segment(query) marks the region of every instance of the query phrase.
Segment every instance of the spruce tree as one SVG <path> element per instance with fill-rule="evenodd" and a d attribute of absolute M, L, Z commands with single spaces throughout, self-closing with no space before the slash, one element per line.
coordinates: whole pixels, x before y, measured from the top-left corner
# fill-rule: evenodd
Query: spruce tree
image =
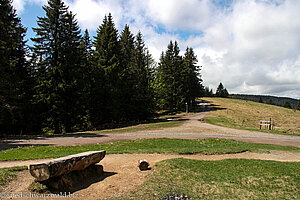
<path fill-rule="evenodd" d="M 166 109 L 171 111 L 172 112 L 176 110 L 177 110 L 176 103 L 178 99 L 176 99 L 178 95 L 178 90 L 182 89 L 176 86 L 180 85 L 178 83 L 178 74 L 180 73 L 176 72 L 177 65 L 176 67 L 175 64 L 175 60 L 178 64 L 179 59 L 178 61 L 179 51 L 178 46 L 175 46 L 171 40 L 170 42 L 165 53 L 163 52 L 162 52 L 158 69 L 157 79 L 158 83 L 157 83 L 159 103 L 162 109 Z"/>
<path fill-rule="evenodd" d="M 224 84 L 220 83 L 217 88 L 216 92 L 216 96 L 219 97 L 228 97 L 229 95 L 228 91 L 227 90 L 223 85 Z"/>
<path fill-rule="evenodd" d="M 43 103 L 47 109 L 47 117 L 48 125 L 53 128 L 55 133 L 69 132 L 76 123 L 77 120 L 80 115 L 77 111 L 81 111 L 79 98 L 81 90 L 81 76 L 82 72 L 80 64 L 81 53 L 79 48 L 80 42 L 80 30 L 76 20 L 71 12 L 69 12 L 67 7 L 62 0 L 49 0 L 47 5 L 43 7 L 43 8 L 46 13 L 45 17 L 38 17 L 38 28 L 32 28 L 36 34 L 36 37 L 31 39 L 34 43 L 33 52 L 38 59 L 36 63 L 37 75 L 36 96 L 36 100 Z"/>
<path fill-rule="evenodd" d="M 98 125 L 105 122 L 112 122 L 120 120 L 120 102 L 122 101 L 120 98 L 120 89 L 119 85 L 121 84 L 120 78 L 119 76 L 122 71 L 122 67 L 120 63 L 121 57 L 121 49 L 120 44 L 118 38 L 118 32 L 114 24 L 111 14 L 105 17 L 102 23 L 97 30 L 97 35 L 95 38 L 94 45 L 95 49 L 94 58 L 96 63 L 94 73 L 95 78 L 94 79 L 94 85 L 96 86 L 94 89 L 93 105 L 96 105 L 90 109 L 93 116 L 98 118 L 94 120 L 94 127 Z"/>
<path fill-rule="evenodd" d="M 139 31 L 135 38 L 135 43 L 134 66 L 136 70 L 137 74 L 136 93 L 134 103 L 135 105 L 136 115 L 139 120 L 148 118 L 153 114 L 154 110 L 154 101 L 153 78 L 153 70 L 154 61 L 151 55 L 145 45 L 145 43 L 142 37 L 142 33 Z"/>
<path fill-rule="evenodd" d="M 82 59 L 81 67 L 83 71 L 82 75 L 83 85 L 82 84 L 83 90 L 82 97 L 83 106 L 83 110 L 86 115 L 83 119 L 84 119 L 84 127 L 82 128 L 87 129 L 88 127 L 91 119 L 90 110 L 89 110 L 92 106 L 92 91 L 94 87 L 93 82 L 94 82 L 93 77 L 93 67 L 95 64 L 93 57 L 92 41 L 91 40 L 88 30 L 86 28 L 84 35 L 81 40 L 80 45 L 80 47 Z"/>
<path fill-rule="evenodd" d="M 80 43 L 81 59 L 81 66 L 83 71 L 84 71 L 82 75 L 83 77 L 84 83 L 83 81 L 84 87 L 84 92 L 87 99 L 89 98 L 88 96 L 90 91 L 89 90 L 91 86 L 91 79 L 92 67 L 95 63 L 93 59 L 93 55 L 92 42 L 87 29 L 86 28 L 84 35 L 81 39 Z"/>
<path fill-rule="evenodd" d="M 183 70 L 184 72 L 183 60 L 182 56 L 178 55 L 180 54 L 180 50 L 177 41 L 175 41 L 174 44 L 174 50 L 173 48 L 174 55 L 172 65 L 172 69 L 174 76 L 174 81 L 172 85 L 172 88 L 174 96 L 174 106 L 175 110 L 180 110 L 184 108 L 186 102 L 185 95 L 185 81 L 183 78 Z"/>
<path fill-rule="evenodd" d="M 172 71 L 171 64 L 172 66 L 173 46 L 173 42 L 171 41 L 168 46 L 168 50 L 166 52 L 162 52 L 158 68 L 156 83 L 156 87 L 158 103 L 160 107 L 160 109 L 166 109 L 171 111 L 172 112 L 174 108 L 173 99 L 174 99 L 173 95 L 172 86 L 174 77 Z"/>
<path fill-rule="evenodd" d="M 220 83 L 217 88 L 216 92 L 216 96 L 219 97 L 223 97 L 223 93 L 224 87 L 222 83 Z"/>
<path fill-rule="evenodd" d="M 67 132 L 71 132 L 75 127 L 80 128 L 83 122 L 84 118 L 86 114 L 85 106 L 84 89 L 84 85 L 86 69 L 83 68 L 82 63 L 82 52 L 80 47 L 81 39 L 81 31 L 78 24 L 76 19 L 72 12 L 67 11 L 65 14 L 65 18 L 63 18 L 63 31 L 61 39 L 63 41 L 62 46 L 62 52 L 63 57 L 62 62 L 62 83 L 64 89 L 62 95 L 63 108 L 62 112 L 64 131 Z"/>
<path fill-rule="evenodd" d="M 85 58 L 84 62 L 88 64 L 91 59 L 93 54 L 92 43 L 90 36 L 89 31 L 86 29 L 84 33 L 84 35 L 81 39 L 80 47 L 82 52 L 83 57 Z"/>
<path fill-rule="evenodd" d="M 200 67 L 196 65 L 198 61 L 194 52 L 192 48 L 187 48 L 184 57 L 182 72 L 183 90 L 184 98 L 184 102 L 186 102 L 190 107 L 192 102 L 193 103 L 194 103 L 195 98 L 203 95 L 204 92 L 203 87 L 201 83 L 202 81 L 200 77 Z M 209 91 L 208 87 L 207 90 Z"/>
<path fill-rule="evenodd" d="M 179 55 L 180 51 L 178 45 L 176 41 L 174 43 L 170 40 L 166 53 L 163 52 L 161 56 L 157 74 L 156 86 L 157 90 L 158 97 L 161 108 L 169 110 L 172 112 L 178 110 L 183 110 L 185 102 L 184 91 L 183 67 L 183 58 Z"/>
<path fill-rule="evenodd" d="M 24 37 L 26 33 L 26 27 L 25 29 L 21 23 L 21 19 L 17 17 L 15 9 L 12 6 L 12 0 L 0 0 L 0 28 L 1 26 L 0 35 L 0 133 L 8 134 L 15 133 L 20 133 L 27 127 L 25 110 L 28 106 L 27 91 L 26 84 L 29 78 L 26 65 L 25 52 L 26 54 Z"/>
<path fill-rule="evenodd" d="M 131 33 L 128 25 L 126 24 L 120 36 L 121 56 L 121 61 L 122 71 L 120 75 L 122 85 L 120 85 L 121 89 L 121 99 L 124 99 L 121 103 L 120 110 L 121 115 L 123 119 L 132 120 L 136 119 L 137 109 L 135 100 L 138 93 L 137 92 L 138 78 L 138 73 L 137 68 L 135 64 L 135 43 L 134 41 L 135 39 L 132 33 Z"/>

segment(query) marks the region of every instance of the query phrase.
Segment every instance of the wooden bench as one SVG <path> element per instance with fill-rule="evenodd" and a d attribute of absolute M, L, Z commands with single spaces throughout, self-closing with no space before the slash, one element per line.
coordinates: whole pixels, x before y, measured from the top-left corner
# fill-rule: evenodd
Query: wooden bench
<path fill-rule="evenodd" d="M 86 169 L 89 166 L 95 164 L 99 162 L 105 157 L 106 151 L 88 151 L 90 152 L 86 152 L 72 155 L 55 159 L 45 162 L 38 163 L 29 165 L 29 170 L 31 175 L 36 178 L 37 181 L 43 181 L 63 175 L 73 171 Z"/>
<path fill-rule="evenodd" d="M 260 121 L 260 129 L 265 128 L 263 129 L 272 130 L 274 129 L 274 124 L 271 119 L 271 117 L 269 121 L 261 120 Z"/>

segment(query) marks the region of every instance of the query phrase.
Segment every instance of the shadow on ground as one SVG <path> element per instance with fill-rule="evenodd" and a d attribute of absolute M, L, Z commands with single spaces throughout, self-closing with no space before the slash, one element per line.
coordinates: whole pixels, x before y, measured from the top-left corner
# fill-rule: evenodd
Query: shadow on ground
<path fill-rule="evenodd" d="M 2 151 L 6 150 L 20 147 L 33 146 L 50 146 L 53 144 L 20 144 L 16 142 L 18 141 L 11 141 L 7 142 L 0 142 L 0 151 Z"/>
<path fill-rule="evenodd" d="M 57 194 L 64 192 L 73 193 L 77 191 L 82 190 L 87 188 L 93 184 L 100 182 L 109 177 L 118 174 L 115 172 L 107 172 L 103 171 L 103 166 L 101 165 L 92 165 L 83 170 L 77 171 L 73 171 L 69 173 L 62 176 L 47 180 L 47 181 L 43 182 L 49 189 L 51 193 L 59 193 Z"/>
<path fill-rule="evenodd" d="M 198 100 L 196 101 L 197 105 L 195 108 L 195 112 L 203 112 L 214 111 L 221 110 L 225 110 L 227 109 L 220 106 L 221 105 L 214 104 L 210 101 L 204 100 Z"/>
<path fill-rule="evenodd" d="M 80 186 L 72 188 L 68 191 L 67 192 L 73 193 L 80 190 L 88 188 L 89 186 L 95 183 L 96 183 L 100 182 L 109 177 L 118 174 L 115 172 L 106 172 L 104 171 L 102 175 L 98 177 L 93 176 L 93 177 L 86 178 L 84 182 Z"/>
<path fill-rule="evenodd" d="M 80 138 L 95 138 L 108 137 L 107 135 L 97 134 L 83 133 L 79 133 L 81 134 L 69 134 L 61 135 L 46 137 L 25 138 L 21 139 L 14 139 L 0 140 L 0 151 L 19 147 L 34 146 L 53 146 L 50 141 L 48 144 L 47 142 L 42 144 L 30 143 L 26 143 L 26 141 L 33 141 L 44 140 L 42 141 L 48 140 L 51 138 L 59 137 Z M 25 141 L 25 145 L 24 143 Z"/>

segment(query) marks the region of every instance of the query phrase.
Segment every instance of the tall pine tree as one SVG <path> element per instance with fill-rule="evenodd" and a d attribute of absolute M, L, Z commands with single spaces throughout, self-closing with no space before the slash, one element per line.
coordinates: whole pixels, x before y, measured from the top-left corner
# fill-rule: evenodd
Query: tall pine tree
<path fill-rule="evenodd" d="M 63 80 L 62 84 L 64 89 L 62 95 L 63 108 L 62 112 L 63 116 L 63 124 L 65 132 L 69 132 L 76 128 L 80 129 L 86 114 L 85 97 L 84 89 L 85 81 L 85 75 L 86 71 L 82 65 L 82 52 L 80 47 L 81 41 L 81 31 L 79 27 L 76 19 L 72 12 L 67 11 L 63 20 L 62 40 L 62 52 L 63 57 L 62 62 L 62 74 Z"/>
<path fill-rule="evenodd" d="M 45 17 L 38 17 L 38 28 L 33 28 L 36 34 L 36 38 L 31 39 L 35 43 L 33 49 L 34 55 L 38 58 L 38 62 L 36 62 L 37 76 L 36 97 L 37 101 L 44 103 L 47 111 L 47 117 L 48 125 L 54 129 L 54 133 L 59 133 L 71 131 L 77 120 L 80 115 L 81 110 L 80 106 L 80 96 L 82 80 L 81 74 L 82 74 L 80 63 L 81 53 L 79 48 L 80 42 L 80 29 L 72 13 L 68 11 L 68 9 L 62 0 L 49 0 L 47 5 L 43 7 L 43 8 L 46 13 Z"/>
<path fill-rule="evenodd" d="M 174 45 L 172 41 L 168 45 L 167 51 L 162 53 L 160 60 L 159 66 L 157 71 L 156 88 L 158 102 L 161 108 L 166 109 L 172 112 L 175 111 L 184 109 L 186 103 L 193 102 L 196 96 L 201 96 L 203 89 L 201 82 L 200 73 L 200 67 L 196 66 L 197 60 L 192 48 L 187 48 L 184 58 L 179 55 L 180 51 L 178 45 L 178 44 L 175 40 Z"/>
<path fill-rule="evenodd" d="M 122 97 L 121 108 L 123 120 L 141 120 L 149 118 L 153 114 L 154 106 L 153 95 L 153 91 L 151 82 L 153 78 L 152 77 L 151 67 L 154 61 L 148 51 L 143 40 L 141 32 L 138 32 L 135 38 L 130 31 L 127 24 L 121 34 L 120 40 L 122 57 L 122 64 L 121 83 L 120 87 L 122 92 L 121 93 Z"/>
<path fill-rule="evenodd" d="M 169 110 L 172 112 L 180 109 L 182 105 L 183 99 L 182 93 L 183 89 L 181 74 L 182 70 L 182 57 L 178 54 L 180 53 L 178 45 L 176 40 L 174 44 L 170 41 L 166 52 L 161 55 L 157 76 L 157 82 L 156 86 L 158 95 L 159 103 L 161 108 Z"/>
<path fill-rule="evenodd" d="M 135 106 L 136 114 L 135 113 L 136 118 L 140 120 L 150 118 L 148 117 L 152 116 L 155 108 L 154 99 L 153 76 L 153 69 L 154 61 L 151 55 L 145 45 L 141 31 L 137 33 L 135 40 L 134 66 L 136 70 L 137 74 L 136 93 L 134 102 Z"/>
<path fill-rule="evenodd" d="M 97 126 L 103 123 L 109 123 L 121 120 L 120 119 L 120 104 L 121 98 L 119 85 L 121 84 L 120 73 L 122 72 L 121 59 L 121 49 L 120 44 L 118 38 L 118 32 L 114 24 L 111 14 L 105 17 L 102 23 L 97 30 L 97 35 L 94 42 L 95 51 L 94 55 L 95 63 L 96 61 L 94 72 L 94 85 L 95 87 L 93 93 L 93 106 L 90 108 L 94 126 Z"/>
<path fill-rule="evenodd" d="M 184 102 L 188 104 L 189 108 L 194 102 L 195 98 L 203 95 L 204 91 L 202 84 L 202 81 L 200 75 L 200 67 L 196 65 L 198 61 L 194 52 L 192 48 L 187 48 L 184 57 L 183 65 L 182 70 L 182 80 L 183 86 Z"/>
<path fill-rule="evenodd" d="M 217 88 L 216 92 L 216 96 L 219 97 L 228 97 L 229 95 L 228 91 L 227 90 L 223 85 L 224 84 L 220 83 Z"/>
<path fill-rule="evenodd" d="M 21 23 L 21 19 L 17 17 L 16 12 L 12 6 L 12 0 L 0 0 L 0 28 L 1 26 L 0 35 L 0 133 L 8 134 L 17 133 L 21 133 L 26 127 L 25 118 L 26 120 L 25 111 L 28 104 L 28 101 L 26 93 L 26 84 L 29 78 L 26 66 L 25 53 L 25 43 L 24 38 L 26 30 Z"/>
<path fill-rule="evenodd" d="M 84 35 L 81 40 L 80 47 L 82 59 L 82 64 L 81 64 L 83 72 L 82 74 L 83 86 L 83 91 L 82 98 L 84 99 L 81 101 L 86 103 L 83 103 L 83 108 L 86 114 L 87 115 L 83 118 L 85 123 L 83 124 L 83 128 L 86 129 L 90 126 L 91 115 L 90 114 L 89 108 L 91 108 L 92 100 L 92 91 L 94 87 L 92 85 L 94 81 L 93 78 L 93 67 L 95 64 L 93 57 L 93 55 L 92 42 L 87 29 L 86 28 Z"/>
<path fill-rule="evenodd" d="M 136 102 L 135 102 L 137 94 L 138 78 L 138 73 L 137 68 L 135 62 L 135 39 L 132 33 L 131 33 L 128 25 L 126 25 L 120 35 L 121 55 L 121 59 L 122 71 L 120 75 L 121 81 L 121 98 L 122 100 L 120 108 L 121 115 L 123 120 L 132 120 L 136 119 L 137 110 L 136 107 Z"/>

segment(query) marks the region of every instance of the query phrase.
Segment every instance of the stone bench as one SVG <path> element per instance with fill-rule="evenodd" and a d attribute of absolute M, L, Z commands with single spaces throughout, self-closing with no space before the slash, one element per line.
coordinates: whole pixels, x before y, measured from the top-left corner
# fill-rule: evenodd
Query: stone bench
<path fill-rule="evenodd" d="M 62 177 L 69 174 L 70 172 L 77 171 L 83 171 L 88 167 L 97 163 L 98 163 L 105 157 L 106 151 L 88 151 L 90 152 L 86 152 L 67 156 L 55 159 L 45 162 L 37 163 L 29 165 L 29 169 L 30 173 L 36 180 L 36 181 L 41 182 L 51 183 L 52 187 L 54 185 L 53 182 L 56 182 Z M 56 180 L 57 181 L 52 181 L 52 180 Z"/>

